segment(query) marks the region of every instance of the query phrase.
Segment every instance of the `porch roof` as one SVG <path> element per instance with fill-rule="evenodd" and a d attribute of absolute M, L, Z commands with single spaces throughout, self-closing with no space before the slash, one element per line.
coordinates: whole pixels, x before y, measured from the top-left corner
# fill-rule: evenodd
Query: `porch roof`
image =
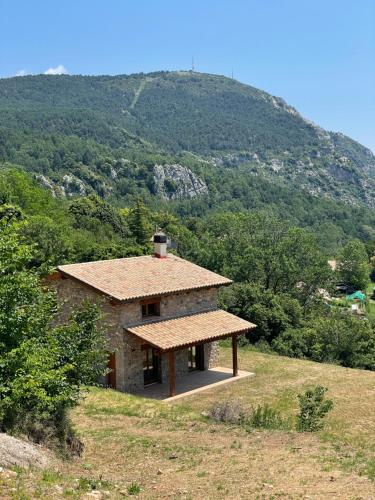
<path fill-rule="evenodd" d="M 164 352 L 205 342 L 212 341 L 227 337 L 233 334 L 243 334 L 255 328 L 256 325 L 222 310 L 215 310 L 213 311 L 190 315 L 168 320 L 154 322 L 133 327 L 126 328 L 126 330 L 140 339 Z"/>

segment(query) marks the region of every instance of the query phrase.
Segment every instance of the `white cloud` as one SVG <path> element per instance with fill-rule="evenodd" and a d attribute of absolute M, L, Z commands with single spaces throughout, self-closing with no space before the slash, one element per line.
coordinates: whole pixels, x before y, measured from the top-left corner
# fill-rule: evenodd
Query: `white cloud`
<path fill-rule="evenodd" d="M 15 75 L 16 76 L 24 76 L 28 75 L 28 74 L 27 70 L 23 69 L 22 69 L 18 71 L 17 71 Z"/>
<path fill-rule="evenodd" d="M 68 72 L 66 68 L 62 65 L 61 64 L 54 68 L 52 67 L 48 69 L 44 72 L 44 74 L 49 75 L 56 75 L 67 74 Z"/>

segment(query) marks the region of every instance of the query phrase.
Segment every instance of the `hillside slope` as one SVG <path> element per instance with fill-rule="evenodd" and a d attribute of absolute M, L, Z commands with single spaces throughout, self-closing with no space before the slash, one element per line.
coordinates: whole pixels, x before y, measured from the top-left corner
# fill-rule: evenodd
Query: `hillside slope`
<path fill-rule="evenodd" d="M 11 493 L 14 498 L 63 498 L 70 496 L 77 498 L 88 498 L 87 493 L 98 489 L 101 493 L 92 493 L 93 498 L 124 498 L 131 494 L 146 499 L 169 498 L 189 499 L 193 498 L 222 499 L 249 498 L 338 498 L 342 499 L 373 498 L 375 494 L 375 465 L 373 456 L 375 429 L 375 416 L 373 411 L 375 373 L 262 354 L 244 349 L 239 349 L 240 368 L 257 373 L 254 377 L 206 391 L 177 402 L 172 406 L 103 389 L 92 389 L 83 403 L 73 414 L 76 429 L 85 444 L 84 455 L 77 460 L 58 462 L 45 471 L 18 472 L 18 477 L 3 481 L 0 472 L 0 496 L 7 498 Z M 248 432 L 235 425 L 219 424 L 202 417 L 201 412 L 209 409 L 214 402 L 240 400 L 247 410 L 257 405 L 267 403 L 281 412 L 284 417 L 292 417 L 297 411 L 297 394 L 317 383 L 329 387 L 328 396 L 334 400 L 334 408 L 327 418 L 326 429 L 317 433 L 298 433 L 292 430 L 255 430 Z M 222 348 L 221 353 L 221 365 L 231 366 L 231 349 Z"/>
<path fill-rule="evenodd" d="M 96 191 L 99 183 L 103 192 L 115 182 L 109 166 L 106 171 L 97 158 L 107 157 L 108 162 L 132 160 L 141 165 L 157 163 L 155 156 L 163 163 L 197 163 L 212 167 L 224 166 L 232 169 L 242 165 L 244 174 L 276 179 L 296 189 L 340 200 L 350 204 L 364 204 L 373 208 L 375 204 L 375 156 L 366 148 L 341 134 L 328 132 L 308 121 L 282 99 L 225 77 L 194 72 L 158 72 L 158 73 L 112 76 L 30 76 L 0 80 L 0 160 L 13 162 L 61 184 L 63 175 L 70 174 L 90 185 L 87 177 L 96 177 Z M 148 188 L 152 191 L 152 171 Z"/>

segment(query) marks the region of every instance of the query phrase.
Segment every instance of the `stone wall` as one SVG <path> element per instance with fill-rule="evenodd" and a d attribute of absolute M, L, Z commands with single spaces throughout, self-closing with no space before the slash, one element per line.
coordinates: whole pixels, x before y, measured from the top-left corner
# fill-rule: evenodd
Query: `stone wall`
<path fill-rule="evenodd" d="M 116 356 L 116 362 L 117 364 L 117 358 L 121 356 L 124 363 L 125 369 L 122 376 L 121 389 L 117 384 L 117 388 L 125 392 L 136 392 L 142 390 L 144 386 L 143 371 L 143 359 L 142 342 L 131 334 L 124 332 L 124 348 L 122 352 L 118 352 Z"/>
<path fill-rule="evenodd" d="M 69 278 L 65 278 L 53 282 L 56 288 L 61 306 L 60 322 L 67 320 L 72 306 L 80 303 L 86 299 L 90 299 L 100 304 L 103 314 L 103 325 L 108 335 L 108 350 L 115 351 L 116 361 L 116 386 L 119 391 L 136 392 L 143 388 L 143 361 L 142 342 L 129 333 L 124 332 L 124 328 L 136 325 L 146 321 L 142 320 L 141 305 L 140 300 L 119 304 L 113 303 L 106 297 L 87 286 Z M 161 297 L 160 308 L 160 319 L 166 319 L 211 310 L 217 308 L 217 288 L 205 289 L 178 293 Z M 180 377 L 188 374 L 188 350 L 176 351 L 176 376 Z M 217 342 L 205 344 L 205 368 L 216 366 L 218 361 L 218 351 Z M 168 356 L 163 353 L 161 361 L 161 381 L 165 383 L 168 379 Z M 148 320 L 154 321 L 155 317 Z"/>
<path fill-rule="evenodd" d="M 165 318 L 169 318 L 207 311 L 217 308 L 217 298 L 218 290 L 215 288 L 211 288 L 207 289 L 197 290 L 179 293 L 173 295 L 169 295 L 161 298 L 161 305 L 160 309 L 161 317 Z"/>
<path fill-rule="evenodd" d="M 188 365 L 188 349 L 183 349 L 185 350 L 180 350 L 175 352 L 175 367 L 176 379 L 184 376 L 189 372 Z M 161 360 L 162 372 L 161 382 L 166 384 L 169 380 L 168 373 L 168 354 L 164 353 Z"/>
<path fill-rule="evenodd" d="M 204 369 L 213 368 L 218 365 L 219 357 L 219 353 L 218 342 L 212 342 L 204 344 Z M 175 356 L 175 363 L 176 377 L 177 379 L 186 375 L 189 373 L 188 362 L 188 349 L 184 349 L 176 351 Z M 162 382 L 165 383 L 169 381 L 168 376 L 168 354 L 162 354 Z"/>
<path fill-rule="evenodd" d="M 119 325 L 121 324 L 121 307 L 117 305 L 111 304 L 110 300 L 107 298 L 75 280 L 67 278 L 53 282 L 58 295 L 60 306 L 59 322 L 62 323 L 68 320 L 73 306 L 76 306 L 88 299 L 100 305 L 103 315 L 102 326 L 107 333 L 108 343 L 108 350 L 116 352 L 116 385 L 118 389 L 124 391 L 125 366 L 125 362 L 123 354 L 124 350 L 124 337 L 122 329 Z"/>
<path fill-rule="evenodd" d="M 215 342 L 206 343 L 204 347 L 204 351 L 205 369 L 217 367 L 219 363 L 219 344 L 216 340 Z"/>

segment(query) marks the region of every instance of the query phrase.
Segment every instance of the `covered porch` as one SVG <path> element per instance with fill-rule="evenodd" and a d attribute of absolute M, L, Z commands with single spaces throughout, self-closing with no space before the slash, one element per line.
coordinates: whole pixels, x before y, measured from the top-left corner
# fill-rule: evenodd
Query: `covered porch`
<path fill-rule="evenodd" d="M 140 325 L 125 329 L 140 340 L 145 348 L 151 346 L 160 356 L 164 354 L 167 358 L 168 384 L 157 383 L 144 389 L 140 395 L 147 397 L 154 397 L 158 399 L 174 398 L 178 395 L 200 390 L 206 387 L 227 382 L 233 377 L 237 378 L 250 375 L 246 372 L 240 372 L 238 367 L 237 344 L 239 335 L 247 333 L 257 326 L 222 310 L 216 310 L 208 312 Z M 232 369 L 222 368 L 212 368 L 187 374 L 182 377 L 176 378 L 176 352 L 195 346 L 202 346 L 231 336 L 232 352 Z"/>
<path fill-rule="evenodd" d="M 231 383 L 241 379 L 254 376 L 254 373 L 246 371 L 238 370 L 237 374 L 234 378 L 232 368 L 222 367 L 217 367 L 202 371 L 194 371 L 176 379 L 175 390 L 175 395 L 171 396 L 170 386 L 169 383 L 157 383 L 143 387 L 144 389 L 135 393 L 138 396 L 145 398 L 160 400 L 166 402 L 172 402 L 181 398 L 196 394 L 208 390 L 214 389 L 217 387 Z"/>

